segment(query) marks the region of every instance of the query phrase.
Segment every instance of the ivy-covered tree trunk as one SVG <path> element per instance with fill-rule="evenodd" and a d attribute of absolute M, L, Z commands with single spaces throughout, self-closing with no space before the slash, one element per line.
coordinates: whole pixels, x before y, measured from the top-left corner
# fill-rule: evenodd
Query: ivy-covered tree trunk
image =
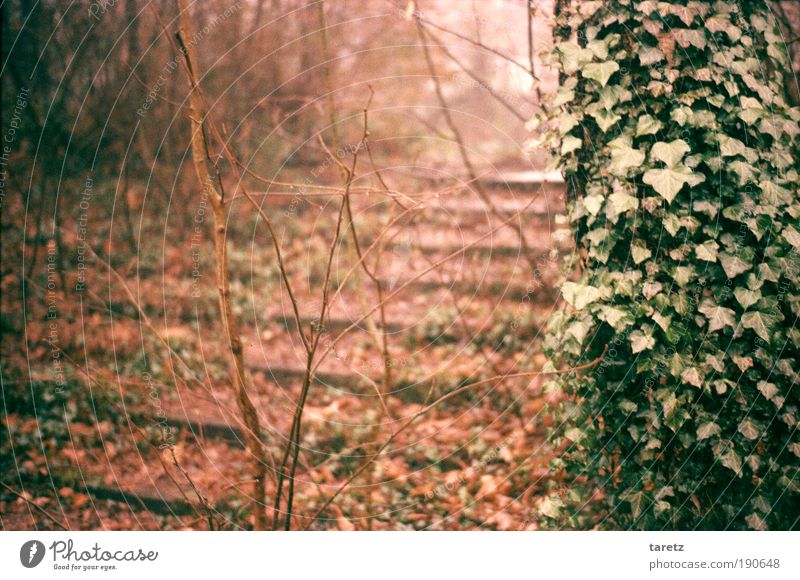
<path fill-rule="evenodd" d="M 545 121 L 557 159 L 571 190 L 569 212 L 576 240 L 569 281 L 562 286 L 566 310 L 553 319 L 546 345 L 554 367 L 576 366 L 603 355 L 595 368 L 548 383 L 547 388 L 567 393 L 552 437 L 558 454 L 553 464 L 559 481 L 539 509 L 555 526 L 661 529 L 787 529 L 798 528 L 800 441 L 798 436 L 800 316 L 800 201 L 798 197 L 798 110 L 786 106 L 781 72 L 788 66 L 784 46 L 765 2 L 703 1 L 562 1 L 557 2 L 556 61 L 562 81 Z"/>

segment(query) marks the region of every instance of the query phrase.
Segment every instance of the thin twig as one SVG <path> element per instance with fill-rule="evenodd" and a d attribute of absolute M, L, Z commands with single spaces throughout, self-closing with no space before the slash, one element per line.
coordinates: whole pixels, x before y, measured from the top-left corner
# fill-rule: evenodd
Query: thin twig
<path fill-rule="evenodd" d="M 60 522 L 57 518 L 52 515 L 45 509 L 18 492 L 9 486 L 4 482 L 0 481 L 1 485 L 10 492 L 19 498 L 25 501 L 28 505 L 33 507 L 55 523 L 60 529 L 67 531 L 71 531 L 71 529 Z"/>

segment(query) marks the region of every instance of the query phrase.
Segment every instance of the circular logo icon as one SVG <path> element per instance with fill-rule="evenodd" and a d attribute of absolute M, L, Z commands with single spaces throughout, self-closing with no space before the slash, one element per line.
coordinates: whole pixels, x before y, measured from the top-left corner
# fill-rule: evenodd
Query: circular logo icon
<path fill-rule="evenodd" d="M 27 568 L 33 568 L 40 564 L 45 555 L 45 545 L 41 542 L 37 540 L 30 540 L 23 544 L 20 550 L 20 560 L 23 566 Z"/>

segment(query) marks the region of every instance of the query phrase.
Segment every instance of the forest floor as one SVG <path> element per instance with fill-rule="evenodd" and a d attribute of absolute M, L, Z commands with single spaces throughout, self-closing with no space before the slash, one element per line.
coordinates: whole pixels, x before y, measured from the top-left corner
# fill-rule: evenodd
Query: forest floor
<path fill-rule="evenodd" d="M 356 253 L 350 230 L 343 231 L 332 261 L 332 303 L 320 344 L 330 352 L 317 369 L 305 409 L 295 502 L 295 528 L 358 530 L 538 529 L 537 507 L 548 481 L 546 432 L 551 401 L 541 376 L 494 379 L 447 399 L 412 423 L 370 464 L 370 456 L 423 406 L 460 387 L 494 377 L 541 369 L 543 329 L 557 304 L 558 254 L 570 246 L 558 243 L 554 216 L 563 211 L 562 187 L 535 183 L 529 189 L 485 186 L 497 213 L 493 213 L 470 185 L 450 189 L 421 180 L 412 199 L 425 201 L 390 228 L 378 260 L 366 259 L 389 296 L 382 324 L 374 282 L 356 264 Z M 116 239 L 110 261 L 139 303 L 141 313 L 119 280 L 88 254 L 85 291 L 49 291 L 47 271 L 42 265 L 26 284 L 27 309 L 3 300 L 3 428 L 0 439 L 5 486 L 0 491 L 3 529 L 238 529 L 248 527 L 249 463 L 233 392 L 227 378 L 226 340 L 219 318 L 211 248 L 206 233 L 211 215 L 197 204 L 180 214 L 175 206 L 161 222 L 137 224 L 135 249 Z M 305 369 L 305 352 L 269 238 L 255 211 L 239 197 L 229 207 L 231 291 L 242 328 L 254 399 L 269 453 L 279 458 L 286 444 Z M 320 314 L 323 282 L 340 196 L 318 197 L 299 202 L 288 195 L 267 197 L 266 212 L 273 217 L 306 333 Z M 366 250 L 386 224 L 403 210 L 383 195 L 351 196 L 361 250 Z M 317 510 L 366 460 L 368 467 L 319 515 Z M 78 257 L 68 256 L 67 286 L 74 289 Z M 65 228 L 63 244 L 73 249 L 82 242 Z M 268 503 L 275 495 L 274 471 L 267 482 Z M 516 227 L 525 231 L 528 251 L 521 246 Z M 43 243 L 38 262 L 47 263 Z M 19 280 L 6 279 L 4 292 Z M 380 346 L 385 329 L 388 353 Z"/>

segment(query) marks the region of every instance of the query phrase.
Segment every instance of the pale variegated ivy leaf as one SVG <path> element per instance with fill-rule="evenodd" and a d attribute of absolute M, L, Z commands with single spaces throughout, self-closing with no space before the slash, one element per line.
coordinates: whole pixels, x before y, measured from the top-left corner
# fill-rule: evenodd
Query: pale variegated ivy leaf
<path fill-rule="evenodd" d="M 593 55 L 592 51 L 587 49 L 582 48 L 573 42 L 563 42 L 556 44 L 555 49 L 559 56 L 564 73 L 568 74 L 572 74 L 576 72 L 587 63 L 591 62 Z"/>
<path fill-rule="evenodd" d="M 568 154 L 580 148 L 583 142 L 578 138 L 573 136 L 566 136 L 562 141 L 561 152 L 562 156 Z"/>
<path fill-rule="evenodd" d="M 667 167 L 675 167 L 681 162 L 683 158 L 691 149 L 689 145 L 681 139 L 678 139 L 668 143 L 659 141 L 652 146 L 650 153 L 651 159 L 655 159 L 664 162 Z"/>
<path fill-rule="evenodd" d="M 720 434 L 721 431 L 720 426 L 713 422 L 709 422 L 701 425 L 698 428 L 696 433 L 698 442 Z"/>
<path fill-rule="evenodd" d="M 602 107 L 596 107 L 591 109 L 587 107 L 587 113 L 592 117 L 593 117 L 600 128 L 604 133 L 621 119 L 621 117 L 615 113 Z"/>
<path fill-rule="evenodd" d="M 760 119 L 764 111 L 760 109 L 750 108 L 741 111 L 738 116 L 749 126 L 751 126 Z"/>
<path fill-rule="evenodd" d="M 589 195 L 583 198 L 582 202 L 586 209 L 591 215 L 596 216 L 599 212 L 604 202 L 604 198 L 600 195 L 596 194 L 592 194 L 594 195 Z"/>
<path fill-rule="evenodd" d="M 770 317 L 761 312 L 754 311 L 752 312 L 747 312 L 741 316 L 741 322 L 743 327 L 753 330 L 759 337 L 768 342 L 770 341 Z"/>
<path fill-rule="evenodd" d="M 569 326 L 565 332 L 566 335 L 574 337 L 578 344 L 583 344 L 584 340 L 592 328 L 593 324 L 591 317 L 588 317 L 575 322 Z"/>
<path fill-rule="evenodd" d="M 663 287 L 660 282 L 646 282 L 642 287 L 642 292 L 646 299 L 650 299 L 660 293 Z"/>
<path fill-rule="evenodd" d="M 681 379 L 684 383 L 700 388 L 703 383 L 703 377 L 700 372 L 696 367 L 689 367 L 684 370 L 681 374 Z"/>
<path fill-rule="evenodd" d="M 753 361 L 752 357 L 733 356 L 732 359 L 739 369 L 743 372 L 747 371 L 748 369 L 753 367 Z"/>
<path fill-rule="evenodd" d="M 634 261 L 637 265 L 646 260 L 652 256 L 652 252 L 646 247 L 638 244 L 631 245 L 631 254 Z"/>
<path fill-rule="evenodd" d="M 741 287 L 737 287 L 734 291 L 734 295 L 737 301 L 743 308 L 747 309 L 758 301 L 761 297 L 761 292 L 758 290 L 754 291 Z"/>
<path fill-rule="evenodd" d="M 598 300 L 602 297 L 602 293 L 600 289 L 589 285 L 583 285 L 571 282 L 567 282 L 562 285 L 561 291 L 565 301 L 577 310 L 581 310 L 590 304 Z"/>
<path fill-rule="evenodd" d="M 769 118 L 763 118 L 759 124 L 759 131 L 763 133 L 767 134 L 777 141 L 779 141 L 781 137 L 782 131 L 782 126 Z"/>
<path fill-rule="evenodd" d="M 585 18 L 589 18 L 599 10 L 603 6 L 604 2 L 597 0 L 587 0 L 580 3 L 578 10 L 579 14 Z"/>
<path fill-rule="evenodd" d="M 657 133 L 663 126 L 661 122 L 649 115 L 644 115 L 638 118 L 637 125 L 636 136 L 653 135 Z"/>
<path fill-rule="evenodd" d="M 731 309 L 719 306 L 711 306 L 704 310 L 701 307 L 701 312 L 706 316 L 709 321 L 709 332 L 713 332 L 728 326 L 735 328 L 735 312 Z"/>
<path fill-rule="evenodd" d="M 651 317 L 665 333 L 669 329 L 671 322 L 671 316 L 665 316 L 658 312 L 654 312 Z"/>
<path fill-rule="evenodd" d="M 639 206 L 639 200 L 628 193 L 624 191 L 618 191 L 609 195 L 609 199 L 611 206 L 611 218 L 615 217 L 625 212 L 632 210 L 636 210 Z"/>
<path fill-rule="evenodd" d="M 611 160 L 608 166 L 609 172 L 613 175 L 625 177 L 630 169 L 641 166 L 645 158 L 645 154 L 637 149 L 631 148 L 629 139 L 621 138 L 617 138 L 608 143 L 611 150 Z"/>
<path fill-rule="evenodd" d="M 759 431 L 750 419 L 745 419 L 738 425 L 738 430 L 746 439 L 751 440 L 755 440 L 759 438 Z"/>
<path fill-rule="evenodd" d="M 709 240 L 695 247 L 695 253 L 698 259 L 710 262 L 716 262 L 719 246 L 715 240 Z"/>
<path fill-rule="evenodd" d="M 538 508 L 539 513 L 544 516 L 555 520 L 561 516 L 561 510 L 564 506 L 564 502 L 557 496 L 548 494 L 540 504 Z"/>
<path fill-rule="evenodd" d="M 740 155 L 745 155 L 745 151 L 746 149 L 744 145 L 740 140 L 724 135 L 719 135 L 719 150 L 722 157 L 730 157 Z"/>
<path fill-rule="evenodd" d="M 695 18 L 699 13 L 696 7 L 691 5 L 669 4 L 669 12 L 674 15 L 680 18 L 685 25 L 691 26 Z"/>
<path fill-rule="evenodd" d="M 783 230 L 782 237 L 791 245 L 796 249 L 800 249 L 800 233 L 791 225 L 787 225 Z"/>
<path fill-rule="evenodd" d="M 686 183 L 696 182 L 695 175 L 687 167 L 669 168 L 659 169 L 651 169 L 645 172 L 643 176 L 643 182 L 652 187 L 658 194 L 671 203 Z"/>
<path fill-rule="evenodd" d="M 654 0 L 643 0 L 635 5 L 636 10 L 646 15 L 649 15 L 656 11 L 657 6 L 657 2 Z"/>
<path fill-rule="evenodd" d="M 649 66 L 658 62 L 664 59 L 664 53 L 657 47 L 650 47 L 644 46 L 639 52 L 639 60 L 643 66 Z"/>
<path fill-rule="evenodd" d="M 695 268 L 692 266 L 678 266 L 675 270 L 674 278 L 676 282 L 680 287 L 684 287 L 688 285 L 695 276 Z"/>
<path fill-rule="evenodd" d="M 763 380 L 758 382 L 757 387 L 760 393 L 766 398 L 771 401 L 773 400 L 778 393 L 778 389 L 775 384 Z"/>
<path fill-rule="evenodd" d="M 608 57 L 608 44 L 606 40 L 595 40 L 588 42 L 586 48 L 592 52 L 594 56 L 601 60 L 606 60 Z"/>
<path fill-rule="evenodd" d="M 605 87 L 612 75 L 619 70 L 619 64 L 614 61 L 604 61 L 606 62 L 595 63 L 591 63 L 584 66 L 581 72 L 584 77 L 590 79 L 597 81 L 601 87 Z"/>
<path fill-rule="evenodd" d="M 720 262 L 728 278 L 733 278 L 742 273 L 751 269 L 751 264 L 749 264 L 736 255 L 725 253 L 720 253 L 719 258 Z"/>
<path fill-rule="evenodd" d="M 692 46 L 701 50 L 705 48 L 707 43 L 705 31 L 697 29 L 674 29 L 671 33 L 674 37 L 677 44 L 683 48 L 687 48 Z"/>
<path fill-rule="evenodd" d="M 567 429 L 564 433 L 565 438 L 575 443 L 579 442 L 586 437 L 586 433 L 582 430 L 578 428 L 574 427 L 573 428 Z"/>
<path fill-rule="evenodd" d="M 622 87 L 615 85 L 609 85 L 600 90 L 600 97 L 599 101 L 605 109 L 610 109 L 619 103 L 628 102 L 632 97 L 632 93 Z"/>
<path fill-rule="evenodd" d="M 578 125 L 578 118 L 573 114 L 565 114 L 559 116 L 559 133 L 563 136 L 570 132 L 574 127 Z"/>
<path fill-rule="evenodd" d="M 741 476 L 742 469 L 742 465 L 741 460 L 739 456 L 733 449 L 729 449 L 726 453 L 722 454 L 719 458 L 721 464 L 731 470 L 738 475 Z"/>
<path fill-rule="evenodd" d="M 754 512 L 745 517 L 745 521 L 750 529 L 756 531 L 766 531 L 769 529 L 766 523 L 758 513 Z"/>
<path fill-rule="evenodd" d="M 559 107 L 570 102 L 574 100 L 575 95 L 574 90 L 565 87 L 561 87 L 557 92 L 551 104 L 554 108 Z"/>
<path fill-rule="evenodd" d="M 692 120 L 695 114 L 695 113 L 691 108 L 686 106 L 682 106 L 673 110 L 670 114 L 670 119 L 682 127 L 684 126 Z"/>
<path fill-rule="evenodd" d="M 645 333 L 640 330 L 634 330 L 629 337 L 633 353 L 636 354 L 651 349 L 655 344 L 655 339 L 650 335 Z"/>
<path fill-rule="evenodd" d="M 631 323 L 632 319 L 628 312 L 621 309 L 610 306 L 605 306 L 601 311 L 597 318 L 608 323 L 613 329 L 618 331 L 623 329 Z"/>
<path fill-rule="evenodd" d="M 675 236 L 682 226 L 680 219 L 676 216 L 671 213 L 665 216 L 662 223 L 663 223 L 664 227 L 669 233 L 670 235 Z"/>

